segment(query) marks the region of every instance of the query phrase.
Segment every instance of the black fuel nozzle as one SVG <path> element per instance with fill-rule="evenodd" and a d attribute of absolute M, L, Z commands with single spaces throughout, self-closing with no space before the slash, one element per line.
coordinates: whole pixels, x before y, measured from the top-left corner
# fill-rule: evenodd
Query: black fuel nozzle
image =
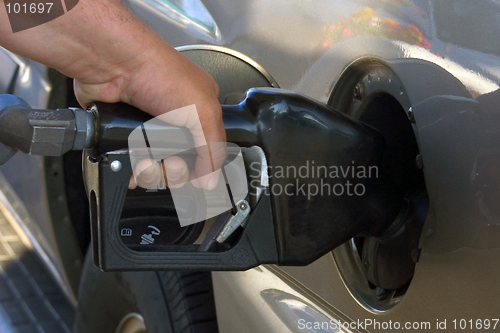
<path fill-rule="evenodd" d="M 153 269 L 183 269 L 242 270 L 264 263 L 273 263 L 283 265 L 305 265 L 310 263 L 356 235 L 376 235 L 386 229 L 398 213 L 402 200 L 387 184 L 381 163 L 385 148 L 384 139 L 377 130 L 304 95 L 282 89 L 260 88 L 249 90 L 240 105 L 222 105 L 227 141 L 242 147 L 243 156 L 255 155 L 255 151 L 245 150 L 259 147 L 264 160 L 246 158 L 249 193 L 254 181 L 265 188 L 263 197 L 252 208 L 237 237 L 232 236 L 232 243 L 215 251 L 213 245 L 230 221 L 228 216 L 214 225 L 206 238 L 212 238 L 200 245 L 151 245 L 123 246 L 118 233 L 121 208 L 125 199 L 115 193 L 125 190 L 131 171 L 128 158 L 119 154 L 127 154 L 128 139 L 131 132 L 149 120 L 149 116 L 126 104 L 95 103 L 94 110 L 100 116 L 96 147 L 87 151 L 90 161 L 100 161 L 98 166 L 89 164 L 88 170 L 99 168 L 99 184 L 94 183 L 90 191 L 94 191 L 102 202 L 94 202 L 95 262 L 104 270 Z M 177 128 L 167 124 L 147 128 L 152 137 L 158 137 Z M 110 170 L 112 159 L 125 166 L 123 177 Z M 142 257 L 140 261 L 132 258 L 140 252 Z M 187 135 L 183 140 L 189 142 Z"/>

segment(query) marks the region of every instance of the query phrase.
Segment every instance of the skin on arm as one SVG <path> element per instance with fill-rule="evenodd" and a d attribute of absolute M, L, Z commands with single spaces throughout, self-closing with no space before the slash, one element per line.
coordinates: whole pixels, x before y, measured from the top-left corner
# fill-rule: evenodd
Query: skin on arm
<path fill-rule="evenodd" d="M 195 104 L 201 124 L 202 130 L 196 127 L 193 120 L 188 117 L 169 117 L 169 123 L 178 126 L 186 126 L 192 133 L 196 146 L 221 147 L 218 151 L 199 149 L 194 174 L 190 175 L 185 164 L 177 159 L 166 159 L 164 163 L 168 173 L 181 177 L 185 180 L 192 178 L 194 185 L 208 189 L 213 188 L 216 183 L 217 173 L 209 173 L 221 167 L 225 154 L 222 144 L 210 146 L 211 142 L 226 142 L 221 107 L 218 101 L 218 87 L 212 77 L 201 68 L 194 64 L 169 45 L 125 8 L 119 0 L 80 0 L 77 6 L 67 13 L 47 23 L 16 33 L 12 33 L 3 0 L 0 0 L 0 45 L 12 52 L 54 68 L 69 77 L 74 78 L 74 88 L 77 99 L 83 108 L 93 101 L 112 103 L 121 101 L 132 105 L 154 116 L 189 105 Z M 131 186 L 153 187 L 159 179 L 160 169 L 158 165 L 149 161 L 137 166 L 142 172 L 137 184 L 132 178 Z"/>

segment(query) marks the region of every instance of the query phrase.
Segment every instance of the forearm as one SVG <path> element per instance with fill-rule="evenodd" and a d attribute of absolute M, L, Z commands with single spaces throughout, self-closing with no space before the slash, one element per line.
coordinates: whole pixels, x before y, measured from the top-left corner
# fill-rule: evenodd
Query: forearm
<path fill-rule="evenodd" d="M 16 33 L 12 33 L 3 1 L 0 0 L 0 45 L 15 53 L 57 69 L 68 76 L 79 79 L 92 80 L 95 85 L 105 81 L 113 77 L 118 81 L 129 73 L 143 61 L 152 56 L 143 52 L 175 52 L 145 25 L 137 19 L 117 0 L 80 0 L 77 6 L 66 14 L 42 25 Z"/>

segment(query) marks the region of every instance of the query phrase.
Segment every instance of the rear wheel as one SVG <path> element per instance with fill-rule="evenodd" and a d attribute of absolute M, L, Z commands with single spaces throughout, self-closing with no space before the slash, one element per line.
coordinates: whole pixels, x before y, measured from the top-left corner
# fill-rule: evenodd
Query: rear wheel
<path fill-rule="evenodd" d="M 78 296 L 78 309 L 75 321 L 74 333 L 195 333 L 218 332 L 213 294 L 211 272 L 152 271 L 148 272 L 103 272 L 93 264 L 91 253 L 88 253 L 85 260 Z"/>

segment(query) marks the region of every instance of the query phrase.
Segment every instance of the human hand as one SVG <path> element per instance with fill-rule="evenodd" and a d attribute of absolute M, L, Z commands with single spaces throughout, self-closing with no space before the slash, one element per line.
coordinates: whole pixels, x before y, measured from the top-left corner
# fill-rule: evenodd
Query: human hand
<path fill-rule="evenodd" d="M 8 26 L 8 20 L 5 12 L 0 12 L 0 45 L 20 55 L 54 68 L 66 75 L 75 79 L 75 94 L 83 108 L 93 101 L 113 103 L 121 101 L 132 105 L 154 116 L 167 115 L 169 111 L 195 104 L 198 118 L 188 114 L 165 118 L 173 125 L 187 127 L 193 136 L 198 155 L 194 172 L 189 174 L 186 165 L 177 160 L 166 159 L 166 168 L 178 171 L 181 164 L 181 177 L 192 179 L 193 185 L 208 189 L 212 188 L 225 155 L 224 145 L 217 145 L 216 149 L 202 149 L 203 146 L 213 148 L 213 143 L 226 141 L 222 119 L 221 108 L 218 102 L 218 87 L 214 80 L 203 70 L 170 46 L 126 9 L 119 0 L 80 0 L 77 6 L 65 15 L 39 26 L 13 34 Z M 155 172 L 156 168 L 151 162 L 152 169 L 144 168 L 138 184 L 151 187 L 150 183 L 142 183 L 140 179 L 146 177 L 149 171 Z M 135 179 L 130 185 L 134 186 Z"/>
<path fill-rule="evenodd" d="M 169 56 L 158 54 L 158 58 L 150 57 L 136 69 L 130 70 L 135 75 L 123 81 L 119 99 L 109 97 L 105 95 L 115 87 L 116 83 L 112 80 L 104 84 L 84 81 L 80 79 L 75 79 L 75 91 L 80 104 L 85 105 L 96 99 L 107 102 L 123 101 L 139 108 L 155 116 L 162 121 L 180 127 L 186 127 L 192 133 L 197 153 L 196 167 L 190 172 L 186 164 L 181 158 L 173 156 L 163 160 L 163 166 L 166 177 L 165 182 L 170 187 L 178 187 L 190 179 L 194 186 L 212 190 L 217 183 L 219 169 L 225 157 L 225 133 L 222 121 L 220 104 L 217 99 L 218 95 L 218 87 L 212 78 L 203 70 L 190 62 L 174 50 Z M 139 162 L 134 169 L 134 177 L 131 177 L 129 188 L 139 187 L 152 188 L 157 186 L 163 177 L 162 169 L 158 163 L 149 159 Z M 175 60 L 182 64 L 171 69 L 171 64 Z M 195 107 L 183 107 L 194 103 Z M 161 113 L 165 110 L 175 110 L 171 112 Z"/>

